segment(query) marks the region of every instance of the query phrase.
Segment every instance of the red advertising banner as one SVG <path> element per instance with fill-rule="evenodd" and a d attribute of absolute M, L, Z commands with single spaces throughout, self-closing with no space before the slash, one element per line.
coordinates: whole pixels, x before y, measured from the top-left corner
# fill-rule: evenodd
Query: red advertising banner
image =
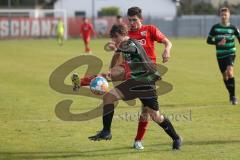
<path fill-rule="evenodd" d="M 24 38 L 33 37 L 31 38 L 38 37 L 51 37 L 56 35 L 56 28 L 58 20 L 54 18 L 10 18 L 12 19 L 4 18 L 0 18 L 0 37 L 1 39 L 6 38 Z"/>
<path fill-rule="evenodd" d="M 56 29 L 58 21 L 58 19 L 56 18 L 32 18 L 16 17 L 10 18 L 6 17 L 4 18 L 0 18 L 0 39 L 19 38 L 46 38 L 55 37 L 56 35 Z M 109 17 L 105 18 L 99 18 L 95 19 L 94 27 L 95 33 L 99 36 L 107 36 L 111 27 L 115 21 L 115 17 Z M 82 23 L 82 18 L 68 18 L 68 36 L 71 37 L 79 37 L 80 35 L 80 27 Z M 91 19 L 89 21 L 92 23 Z"/>

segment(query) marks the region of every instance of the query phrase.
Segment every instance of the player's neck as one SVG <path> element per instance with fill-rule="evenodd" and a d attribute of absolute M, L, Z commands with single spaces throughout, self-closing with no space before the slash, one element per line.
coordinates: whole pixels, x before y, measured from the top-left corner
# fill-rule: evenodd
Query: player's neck
<path fill-rule="evenodd" d="M 141 23 L 138 28 L 134 29 L 131 29 L 131 31 L 135 32 L 141 29 L 143 25 Z"/>
<path fill-rule="evenodd" d="M 230 26 L 230 22 L 229 21 L 223 22 L 223 20 L 220 24 L 223 26 L 227 26 L 225 27 Z"/>
<path fill-rule="evenodd" d="M 130 39 L 130 37 L 129 36 L 125 36 L 123 39 L 123 41 L 126 41 Z"/>

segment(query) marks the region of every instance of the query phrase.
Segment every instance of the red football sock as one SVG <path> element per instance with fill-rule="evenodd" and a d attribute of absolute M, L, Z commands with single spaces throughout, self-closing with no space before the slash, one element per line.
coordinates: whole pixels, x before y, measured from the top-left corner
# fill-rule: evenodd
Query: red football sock
<path fill-rule="evenodd" d="M 85 51 L 87 53 L 88 53 L 92 50 L 90 48 L 86 48 Z"/>
<path fill-rule="evenodd" d="M 95 78 L 96 76 L 97 75 L 93 75 L 91 76 L 87 76 L 80 79 L 80 85 L 82 86 L 86 86 L 90 85 L 91 80 Z"/>
<path fill-rule="evenodd" d="M 93 79 L 98 76 L 102 76 L 108 80 L 109 82 L 109 78 L 110 74 L 108 73 L 101 73 L 103 74 L 95 75 L 88 76 L 81 78 L 80 79 L 80 85 L 83 86 L 89 86 L 92 79 Z"/>
<path fill-rule="evenodd" d="M 141 141 L 143 138 L 145 134 L 147 128 L 148 122 L 149 121 L 143 121 L 139 120 L 137 134 L 135 138 L 135 141 Z"/>

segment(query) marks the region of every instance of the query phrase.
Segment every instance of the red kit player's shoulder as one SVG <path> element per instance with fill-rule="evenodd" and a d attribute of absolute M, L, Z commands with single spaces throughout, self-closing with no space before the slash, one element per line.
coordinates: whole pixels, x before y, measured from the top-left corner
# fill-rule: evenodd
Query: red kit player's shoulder
<path fill-rule="evenodd" d="M 153 25 L 144 25 L 140 28 L 142 29 L 146 30 L 145 29 L 149 30 L 154 29 L 157 27 Z"/>

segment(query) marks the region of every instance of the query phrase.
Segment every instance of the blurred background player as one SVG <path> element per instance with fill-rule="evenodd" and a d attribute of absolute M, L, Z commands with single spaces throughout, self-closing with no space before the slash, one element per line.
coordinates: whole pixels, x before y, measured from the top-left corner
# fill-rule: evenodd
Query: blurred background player
<path fill-rule="evenodd" d="M 83 18 L 83 23 L 80 27 L 80 33 L 83 39 L 85 47 L 85 51 L 86 53 L 90 53 L 91 51 L 90 46 L 89 48 L 89 44 L 91 39 L 91 34 L 94 34 L 94 30 L 92 25 L 86 17 Z"/>
<path fill-rule="evenodd" d="M 216 55 L 219 67 L 223 77 L 223 80 L 228 91 L 229 92 L 230 102 L 234 105 L 238 104 L 237 98 L 235 96 L 235 81 L 233 71 L 236 50 L 235 43 L 235 37 L 237 37 L 240 44 L 240 33 L 238 29 L 234 25 L 230 24 L 230 10 L 225 7 L 220 9 L 220 12 L 221 22 L 217 24 L 213 25 L 213 26 L 210 31 L 209 35 L 207 39 L 207 43 L 211 45 L 215 45 L 216 47 Z"/>
<path fill-rule="evenodd" d="M 172 44 L 168 39 L 163 33 L 161 33 L 159 29 L 153 25 L 144 25 L 142 24 L 143 20 L 142 15 L 142 10 L 138 7 L 133 7 L 129 8 L 127 13 L 129 24 L 129 30 L 128 35 L 131 39 L 135 39 L 139 41 L 142 46 L 145 50 L 148 56 L 152 61 L 155 65 L 156 63 L 156 55 L 154 42 L 156 41 L 156 42 L 164 44 L 164 50 L 162 56 L 162 62 L 165 63 L 169 60 L 170 56 L 170 52 L 172 45 Z M 138 128 L 133 147 L 136 149 L 144 149 L 142 142 L 148 123 L 149 115 L 146 109 L 146 106 L 143 106 L 141 115 L 139 119 Z M 167 133 L 168 133 L 168 129 L 163 126 L 162 126 Z"/>
<path fill-rule="evenodd" d="M 117 15 L 116 18 L 116 24 L 115 22 L 116 25 L 123 24 L 124 24 L 123 21 L 123 19 L 121 15 Z"/>
<path fill-rule="evenodd" d="M 62 46 L 63 45 L 64 35 L 64 24 L 61 18 L 58 18 L 57 29 L 57 40 L 59 45 Z"/>

